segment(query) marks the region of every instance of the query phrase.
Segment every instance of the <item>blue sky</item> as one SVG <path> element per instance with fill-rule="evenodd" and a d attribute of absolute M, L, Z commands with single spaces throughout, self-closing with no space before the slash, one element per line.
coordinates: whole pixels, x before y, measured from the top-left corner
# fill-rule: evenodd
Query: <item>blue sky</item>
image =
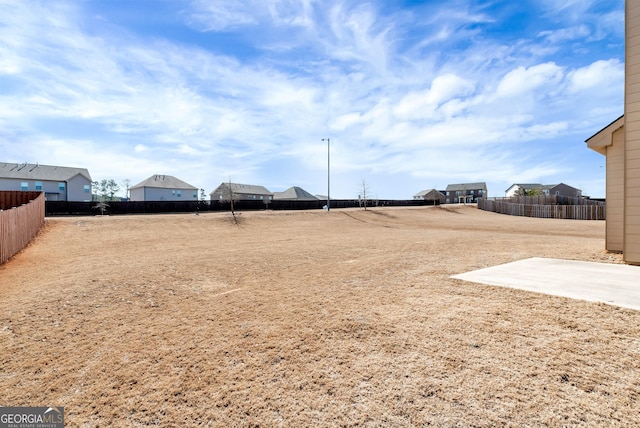
<path fill-rule="evenodd" d="M 383 199 L 409 199 L 422 189 L 444 189 L 447 184 L 486 181 L 490 196 L 502 196 L 511 183 L 567 183 L 594 197 L 604 197 L 604 157 L 588 149 L 583 141 L 623 113 L 624 57 L 624 0 L 439 1 L 261 0 L 70 0 L 0 0 L 0 161 L 87 167 L 94 180 L 110 178 L 135 184 L 156 173 L 173 175 L 209 193 L 223 181 L 262 185 L 275 192 L 296 185 L 318 195 L 327 193 L 327 145 L 321 139 L 331 138 L 331 197 L 355 199 L 366 182 L 370 195 Z"/>

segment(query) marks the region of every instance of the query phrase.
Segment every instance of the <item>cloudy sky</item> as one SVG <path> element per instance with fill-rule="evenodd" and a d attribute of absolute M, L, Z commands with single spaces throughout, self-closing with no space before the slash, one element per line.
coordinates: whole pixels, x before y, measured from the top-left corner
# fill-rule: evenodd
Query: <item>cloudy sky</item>
<path fill-rule="evenodd" d="M 25 162 L 88 168 L 94 180 L 110 178 L 135 184 L 155 173 L 173 175 L 209 193 L 223 181 L 262 185 L 275 192 L 297 185 L 314 194 L 327 194 L 327 137 L 330 141 L 331 197 L 356 198 L 365 182 L 372 197 L 407 200 L 421 190 L 457 183 L 486 181 L 490 196 L 502 196 L 511 183 L 567 183 L 594 197 L 604 197 L 604 157 L 588 149 L 583 141 L 623 113 L 624 54 L 624 0 L 452 0 L 448 1 L 372 0 L 0 0 L 0 162 Z"/>

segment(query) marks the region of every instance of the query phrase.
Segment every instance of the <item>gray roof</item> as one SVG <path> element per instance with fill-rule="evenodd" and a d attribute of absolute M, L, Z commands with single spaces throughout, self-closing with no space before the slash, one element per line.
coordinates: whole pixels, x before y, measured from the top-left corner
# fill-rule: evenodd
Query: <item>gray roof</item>
<path fill-rule="evenodd" d="M 439 192 L 435 189 L 430 189 L 426 190 L 423 190 L 414 195 L 414 197 L 417 197 L 424 196 L 434 191 L 437 192 Z"/>
<path fill-rule="evenodd" d="M 273 195 L 274 200 L 278 199 L 283 200 L 318 200 L 318 198 L 301 188 L 296 186 L 294 186 L 282 192 L 274 192 Z"/>
<path fill-rule="evenodd" d="M 476 183 L 468 183 L 454 184 L 450 184 L 447 186 L 446 191 L 462 191 L 480 189 L 486 190 L 486 183 L 484 182 L 478 182 Z"/>
<path fill-rule="evenodd" d="M 227 190 L 231 185 L 231 192 L 239 194 L 264 195 L 274 195 L 269 190 L 262 186 L 256 185 L 251 185 L 236 183 L 230 183 L 222 182 L 211 194 L 221 193 Z"/>
<path fill-rule="evenodd" d="M 415 195 L 414 194 L 414 198 L 419 197 L 423 197 L 432 194 L 435 196 L 440 196 L 444 197 L 445 196 L 441 192 L 436 189 L 430 189 L 426 190 L 423 190 Z"/>
<path fill-rule="evenodd" d="M 161 175 L 157 174 L 152 176 L 130 188 L 130 189 L 145 188 L 143 187 L 152 188 L 179 189 L 197 190 L 198 188 L 187 183 L 175 177 L 168 175 Z"/>
<path fill-rule="evenodd" d="M 545 189 L 549 189 L 549 190 L 562 185 L 568 187 L 572 189 L 579 190 L 579 189 L 572 186 L 568 185 L 564 183 L 559 183 L 557 184 L 547 185 L 543 185 L 542 188 Z"/>
<path fill-rule="evenodd" d="M 6 178 L 34 180 L 67 181 L 75 176 L 79 174 L 91 181 L 91 176 L 86 168 L 67 167 L 35 164 L 23 163 L 10 163 L 0 162 L 0 178 Z"/>

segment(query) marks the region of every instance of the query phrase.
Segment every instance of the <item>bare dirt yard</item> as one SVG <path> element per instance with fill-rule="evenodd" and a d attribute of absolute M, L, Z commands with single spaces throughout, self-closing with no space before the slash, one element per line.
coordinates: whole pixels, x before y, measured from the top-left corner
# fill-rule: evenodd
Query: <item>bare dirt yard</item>
<path fill-rule="evenodd" d="M 0 267 L 0 406 L 64 406 L 67 426 L 253 426 L 276 427 L 392 426 L 483 427 L 640 426 L 640 312 L 617 307 L 454 280 L 450 275 L 531 257 L 544 257 L 620 263 L 620 257 L 604 252 L 604 222 L 523 218 L 484 212 L 469 206 L 287 212 L 244 212 L 237 227 L 228 214 L 53 218 L 25 250 Z"/>

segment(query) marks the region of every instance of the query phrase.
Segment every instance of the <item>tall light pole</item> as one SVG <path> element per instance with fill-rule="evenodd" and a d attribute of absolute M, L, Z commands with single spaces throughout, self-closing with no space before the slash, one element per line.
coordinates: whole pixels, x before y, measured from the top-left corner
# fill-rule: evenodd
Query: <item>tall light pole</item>
<path fill-rule="evenodd" d="M 327 211 L 330 211 L 330 138 L 324 138 L 320 141 L 327 141 Z"/>

